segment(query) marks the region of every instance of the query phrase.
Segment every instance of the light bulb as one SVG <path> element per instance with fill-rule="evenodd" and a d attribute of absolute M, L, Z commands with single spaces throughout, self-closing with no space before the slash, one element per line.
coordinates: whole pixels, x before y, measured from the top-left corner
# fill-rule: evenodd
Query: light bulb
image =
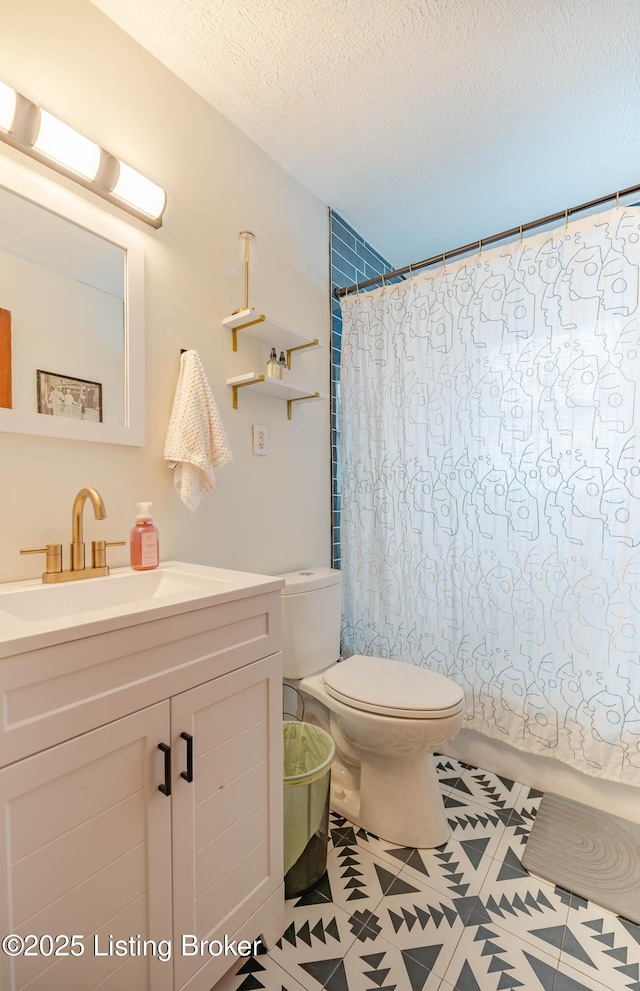
<path fill-rule="evenodd" d="M 101 150 L 99 146 L 46 111 L 40 109 L 40 124 L 37 137 L 33 145 L 34 149 L 89 180 L 94 179 L 98 171 L 101 157 Z"/>
<path fill-rule="evenodd" d="M 160 218 L 166 205 L 166 193 L 162 188 L 123 162 L 119 161 L 119 175 L 115 186 L 112 191 L 112 195 L 117 197 L 154 219 Z"/>
<path fill-rule="evenodd" d="M 248 231 L 243 231 L 238 234 L 238 238 L 233 247 L 229 262 L 229 268 L 230 274 L 238 274 L 244 272 L 244 264 L 248 255 L 248 259 L 251 276 L 259 278 L 263 275 L 263 270 L 258 249 L 256 235 Z"/>
<path fill-rule="evenodd" d="M 17 102 L 16 92 L 11 87 L 0 81 L 0 130 L 7 132 L 11 129 L 14 120 Z"/>

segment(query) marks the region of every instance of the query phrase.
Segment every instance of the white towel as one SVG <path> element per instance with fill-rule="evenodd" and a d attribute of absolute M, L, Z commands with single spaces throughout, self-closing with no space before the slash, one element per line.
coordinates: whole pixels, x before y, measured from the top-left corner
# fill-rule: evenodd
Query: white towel
<path fill-rule="evenodd" d="M 175 467 L 174 485 L 184 504 L 194 513 L 204 495 L 214 487 L 216 479 L 214 469 L 229 463 L 233 457 L 221 418 L 198 353 L 192 349 L 181 354 L 179 376 L 164 449 L 164 457 L 169 463 L 168 467 Z"/>

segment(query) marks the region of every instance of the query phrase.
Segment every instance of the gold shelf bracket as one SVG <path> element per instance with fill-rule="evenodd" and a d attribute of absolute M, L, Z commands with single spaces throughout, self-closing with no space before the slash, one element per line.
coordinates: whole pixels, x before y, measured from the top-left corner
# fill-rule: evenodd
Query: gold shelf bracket
<path fill-rule="evenodd" d="M 264 314 L 262 314 L 257 318 L 232 328 L 232 350 L 237 353 L 237 332 L 262 322 L 266 319 Z"/>
<path fill-rule="evenodd" d="M 293 403 L 300 402 L 313 399 L 320 399 L 320 392 L 316 392 L 307 396 L 303 396 L 287 400 L 287 417 L 290 421 L 292 418 L 292 413 Z"/>
<path fill-rule="evenodd" d="M 286 353 L 287 361 L 287 366 L 290 371 L 291 368 L 291 357 L 294 352 L 300 351 L 309 348 L 317 347 L 319 343 L 319 339 L 315 339 L 308 343 L 287 349 Z"/>
<path fill-rule="evenodd" d="M 238 409 L 238 389 L 256 384 L 265 381 L 265 376 L 261 375 L 260 377 L 247 382 L 232 384 L 232 405 L 233 409 Z"/>

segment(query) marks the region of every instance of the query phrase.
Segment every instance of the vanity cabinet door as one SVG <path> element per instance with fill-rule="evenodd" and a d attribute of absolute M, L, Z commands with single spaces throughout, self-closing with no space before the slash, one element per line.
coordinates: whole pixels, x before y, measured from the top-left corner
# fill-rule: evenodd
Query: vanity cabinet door
<path fill-rule="evenodd" d="M 109 939 L 171 939 L 171 891 L 170 858 L 171 801 L 157 789 L 164 780 L 164 763 L 157 744 L 170 741 L 170 703 L 162 702 L 0 770 L 0 933 L 54 937 L 53 949 L 69 955 L 52 956 L 48 939 L 41 943 L 42 955 L 14 958 L 0 954 L 0 989 L 10 991 L 27 986 L 33 991 L 89 991 L 99 986 L 102 991 L 171 991 L 172 963 L 136 953 L 137 940 L 124 958 L 111 953 Z M 64 937 L 79 936 L 73 946 L 65 945 Z"/>
<path fill-rule="evenodd" d="M 277 902 L 282 882 L 282 657 L 278 653 L 171 699 L 172 742 L 174 755 L 173 818 L 174 961 L 176 990 L 188 985 L 189 991 L 208 991 L 234 962 L 233 956 L 213 956 L 198 943 L 198 953 L 179 953 L 180 942 L 186 935 L 197 940 L 254 939 L 260 934 L 247 925 L 254 912 L 276 892 L 275 915 L 283 909 L 283 901 Z M 193 781 L 186 781 L 188 745 L 193 747 Z M 216 952 L 219 945 L 208 942 Z"/>

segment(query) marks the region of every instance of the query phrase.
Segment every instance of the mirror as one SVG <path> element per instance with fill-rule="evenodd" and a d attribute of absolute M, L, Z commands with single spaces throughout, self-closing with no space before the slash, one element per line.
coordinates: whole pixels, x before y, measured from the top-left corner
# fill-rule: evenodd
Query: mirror
<path fill-rule="evenodd" d="M 133 228 L 38 175 L 0 157 L 0 430 L 141 446 L 144 442 L 144 359 L 143 256 L 141 235 Z"/>

